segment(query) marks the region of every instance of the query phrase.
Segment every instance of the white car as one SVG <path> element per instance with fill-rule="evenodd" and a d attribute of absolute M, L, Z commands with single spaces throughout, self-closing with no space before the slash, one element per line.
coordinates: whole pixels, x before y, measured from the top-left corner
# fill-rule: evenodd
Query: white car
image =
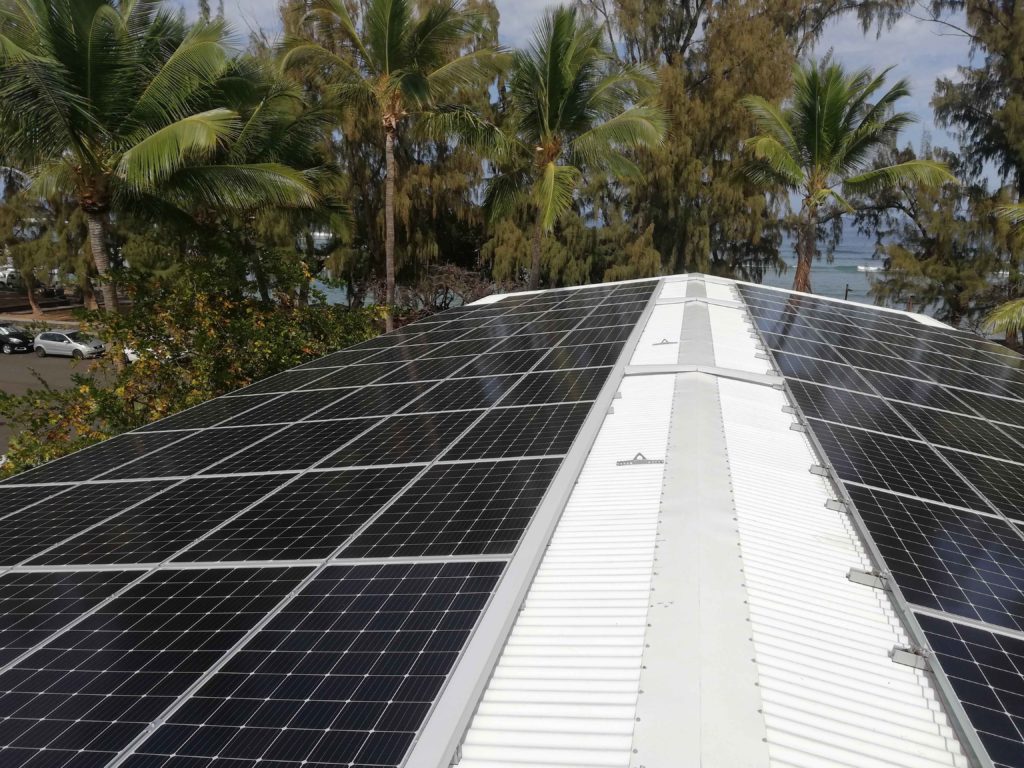
<path fill-rule="evenodd" d="M 104 353 L 106 347 L 100 340 L 87 337 L 78 331 L 66 332 L 47 331 L 36 336 L 34 346 L 36 354 L 42 358 L 48 355 L 63 356 L 69 356 L 77 359 L 98 357 Z"/>

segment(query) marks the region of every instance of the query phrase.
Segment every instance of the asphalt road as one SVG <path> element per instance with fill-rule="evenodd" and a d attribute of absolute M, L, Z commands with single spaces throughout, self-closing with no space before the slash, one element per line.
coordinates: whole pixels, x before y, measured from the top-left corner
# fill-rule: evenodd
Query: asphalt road
<path fill-rule="evenodd" d="M 52 389 L 69 389 L 72 385 L 71 375 L 75 372 L 85 373 L 91 365 L 90 361 L 75 362 L 71 358 L 55 357 L 40 358 L 30 352 L 10 355 L 0 355 L 0 391 L 10 394 L 25 394 L 28 390 L 46 388 L 36 374 Z M 0 416 L 0 455 L 5 454 L 10 436 L 10 431 L 3 418 Z"/>

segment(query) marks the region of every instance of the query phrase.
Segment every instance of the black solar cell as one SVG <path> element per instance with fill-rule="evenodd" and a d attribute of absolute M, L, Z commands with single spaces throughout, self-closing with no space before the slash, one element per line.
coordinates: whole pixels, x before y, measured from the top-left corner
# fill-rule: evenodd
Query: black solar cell
<path fill-rule="evenodd" d="M 305 386 L 325 377 L 331 374 L 332 370 L 320 368 L 318 369 L 292 369 L 259 381 L 242 389 L 229 393 L 233 396 L 263 393 L 276 393 L 294 391 L 303 388 L 311 388 Z M 322 385 L 314 388 L 325 388 L 333 385 Z"/>
<path fill-rule="evenodd" d="M 907 600 L 918 605 L 1024 632 L 1024 540 L 1011 525 L 996 517 L 963 511 L 921 500 L 851 485 L 848 491 L 889 569 Z"/>
<path fill-rule="evenodd" d="M 567 452 L 591 409 L 591 403 L 576 403 L 565 405 L 551 405 L 532 407 L 498 408 L 487 413 L 445 456 L 445 460 L 499 458 L 510 458 L 524 456 L 559 455 Z"/>
<path fill-rule="evenodd" d="M 242 427 L 210 429 L 198 432 L 164 449 L 113 469 L 103 475 L 104 479 L 119 478 L 178 477 L 191 475 L 211 466 L 228 456 L 252 445 L 274 433 L 280 426 L 248 426 Z"/>
<path fill-rule="evenodd" d="M 230 474 L 301 470 L 311 467 L 354 438 L 373 424 L 375 420 L 370 418 L 293 424 L 277 433 L 273 437 L 205 470 L 205 474 Z"/>
<path fill-rule="evenodd" d="M 130 433 L 117 436 L 77 452 L 16 475 L 2 482 L 5 484 L 18 483 L 68 483 L 92 479 L 114 468 L 150 453 L 189 436 L 190 432 L 168 432 L 150 434 Z"/>
<path fill-rule="evenodd" d="M 882 398 L 800 381 L 790 381 L 789 386 L 798 404 L 806 416 L 907 437 L 916 437 L 913 431 Z"/>
<path fill-rule="evenodd" d="M 335 467 L 382 464 L 395 464 L 432 461 L 443 451 L 450 446 L 471 423 L 482 414 L 478 411 L 464 411 L 437 414 L 397 415 L 387 418 L 358 440 L 343 448 L 324 463 L 323 467 Z"/>
<path fill-rule="evenodd" d="M 1024 487 L 1021 483 L 1022 472 L 1024 472 L 1024 464 L 1014 463 L 942 449 L 941 453 L 976 487 L 1003 513 L 1018 520 L 1024 520 Z"/>
<path fill-rule="evenodd" d="M 11 768 L 104 766 L 146 728 L 152 721 L 265 616 L 267 612 L 294 589 L 309 569 L 281 569 L 157 571 L 0 675 L 0 765 Z"/>
<path fill-rule="evenodd" d="M 171 485 L 173 481 L 150 481 L 139 483 L 98 483 L 79 486 L 73 492 L 53 497 L 6 518 L 0 524 L 0 566 L 14 565 L 36 555 L 66 539 L 82 532 L 91 526 L 124 511 L 131 506 Z"/>
<path fill-rule="evenodd" d="M 329 389 L 283 394 L 265 404 L 252 409 L 225 422 L 224 426 L 286 423 L 302 420 L 322 408 L 353 393 L 355 389 Z"/>
<path fill-rule="evenodd" d="M 211 400 L 148 425 L 139 430 L 145 432 L 200 428 L 214 425 L 274 400 L 279 396 L 274 394 L 245 397 L 224 397 Z"/>
<path fill-rule="evenodd" d="M 20 655 L 46 640 L 52 633 L 59 630 L 93 608 L 141 575 L 141 571 L 102 571 L 98 572 L 44 572 L 10 573 L 0 575 L 0 666 L 6 666 Z"/>
<path fill-rule="evenodd" d="M 954 395 L 980 415 L 990 420 L 1017 426 L 1024 426 L 1024 400 L 1006 398 L 959 390 L 954 390 Z"/>
<path fill-rule="evenodd" d="M 571 331 L 557 344 L 560 346 L 579 346 L 615 342 L 625 342 L 636 326 L 632 325 L 616 325 L 607 327 L 593 328 Z"/>
<path fill-rule="evenodd" d="M 369 363 L 362 365 L 354 365 L 328 372 L 326 376 L 294 388 L 305 390 L 360 386 L 373 382 L 377 379 L 396 370 L 399 364 L 395 363 Z"/>
<path fill-rule="evenodd" d="M 568 347 L 554 347 L 538 366 L 536 370 L 547 370 L 577 368 L 614 365 L 621 355 L 624 345 L 620 342 Z"/>
<path fill-rule="evenodd" d="M 809 425 L 821 444 L 829 460 L 842 480 L 921 497 L 981 511 L 988 511 L 990 507 L 973 490 L 944 463 L 936 451 L 924 443 L 846 427 L 809 418 Z"/>
<path fill-rule="evenodd" d="M 905 404 L 896 404 L 895 409 L 908 420 L 928 442 L 975 453 L 1016 461 L 1024 455 L 1024 429 L 1010 426 L 997 427 L 984 419 Z"/>
<path fill-rule="evenodd" d="M 778 368 L 785 377 L 797 379 L 859 391 L 867 391 L 864 380 L 859 377 L 857 370 L 850 366 L 782 352 L 774 352 L 773 356 Z"/>
<path fill-rule="evenodd" d="M 420 381 L 442 379 L 454 374 L 460 369 L 472 362 L 474 358 L 462 356 L 464 357 L 450 357 L 418 360 L 396 369 L 379 380 L 380 384 L 390 383 Z"/>
<path fill-rule="evenodd" d="M 73 492 L 73 486 L 4 487 L 0 485 L 0 520 L 13 514 L 43 499 L 65 492 Z"/>
<path fill-rule="evenodd" d="M 375 514 L 418 473 L 418 468 L 390 468 L 308 473 L 300 476 L 187 550 L 176 558 L 178 562 L 327 558 Z"/>
<path fill-rule="evenodd" d="M 32 565 L 64 565 L 158 563 L 168 558 L 285 482 L 291 475 L 264 475 L 189 479 L 139 504 L 128 511 L 96 526 L 32 560 Z"/>
<path fill-rule="evenodd" d="M 507 375 L 471 378 L 459 378 L 443 381 L 430 391 L 401 409 L 405 412 L 425 412 L 487 408 L 498 402 L 520 379 L 520 375 Z"/>
<path fill-rule="evenodd" d="M 308 416 L 309 421 L 321 421 L 331 419 L 363 417 L 378 417 L 388 415 L 400 409 L 406 404 L 433 390 L 438 383 L 434 381 L 426 381 L 368 386 L 357 389 L 344 399 Z"/>
<path fill-rule="evenodd" d="M 452 555 L 507 554 L 514 550 L 561 463 L 558 459 L 455 464 L 440 464 L 433 466 L 351 544 L 342 551 L 342 557 L 382 557 Z"/>
<path fill-rule="evenodd" d="M 973 411 L 952 390 L 933 383 L 870 371 L 861 371 L 860 374 L 879 395 L 888 399 L 902 401 L 920 405 L 973 415 Z"/>
<path fill-rule="evenodd" d="M 611 367 L 571 370 L 562 370 L 527 374 L 502 402 L 501 405 L 520 405 L 582 401 L 595 399 L 608 378 Z"/>
<path fill-rule="evenodd" d="M 540 367 L 546 367 L 546 350 L 523 350 L 503 353 L 491 353 L 475 357 L 464 370 L 460 371 L 461 376 L 492 376 L 526 372 L 545 359 Z"/>
<path fill-rule="evenodd" d="M 346 366 L 350 364 L 370 361 L 378 352 L 367 350 L 342 349 L 298 366 L 295 370 L 302 370 L 312 368 L 334 368 Z"/>
<path fill-rule="evenodd" d="M 1024 684 L 1024 640 L 918 613 L 917 617 L 941 667 L 949 679 L 981 741 L 997 768 L 1024 768 Z"/>
<path fill-rule="evenodd" d="M 261 765 L 273 768 L 308 766 L 400 766 L 496 585 L 504 566 L 499 563 L 451 563 L 441 564 L 329 567 L 317 578 L 195 694 L 124 763 L 124 768 L 195 768 L 216 757 L 218 767 Z"/>

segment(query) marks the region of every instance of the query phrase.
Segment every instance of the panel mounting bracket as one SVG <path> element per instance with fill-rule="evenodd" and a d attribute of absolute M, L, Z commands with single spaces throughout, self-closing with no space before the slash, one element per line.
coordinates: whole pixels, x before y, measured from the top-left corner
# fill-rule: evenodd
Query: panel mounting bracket
<path fill-rule="evenodd" d="M 913 668 L 923 670 L 930 670 L 930 665 L 927 653 L 924 649 L 908 646 L 894 646 L 888 654 L 893 662 L 899 664 Z"/>
<path fill-rule="evenodd" d="M 754 358 L 760 360 L 768 360 L 769 358 L 767 354 L 763 350 L 755 353 Z"/>
<path fill-rule="evenodd" d="M 828 510 L 844 513 L 848 511 L 846 504 L 839 500 L 835 499 L 828 499 L 824 505 Z"/>
<path fill-rule="evenodd" d="M 796 432 L 805 433 L 807 432 L 807 428 L 805 425 L 798 422 L 793 422 L 789 425 L 789 429 Z"/>
<path fill-rule="evenodd" d="M 796 410 L 793 406 L 789 405 L 783 405 L 782 408 L 782 412 L 786 414 L 792 415 L 796 415 Z"/>
<path fill-rule="evenodd" d="M 828 478 L 830 475 L 829 470 L 824 466 L 817 464 L 812 464 L 809 469 L 810 473 L 819 476 Z"/>
<path fill-rule="evenodd" d="M 456 749 L 452 756 L 450 764 L 452 766 L 456 766 L 461 762 L 462 758 L 462 744 L 460 743 L 456 748 Z"/>
<path fill-rule="evenodd" d="M 649 459 L 641 452 L 637 452 L 632 459 L 616 461 L 616 466 L 629 466 L 640 465 L 663 464 L 666 462 L 662 459 Z"/>
<path fill-rule="evenodd" d="M 850 568 L 847 574 L 847 579 L 852 582 L 877 589 L 886 589 L 886 582 L 884 576 L 876 570 L 869 570 L 854 568 Z"/>

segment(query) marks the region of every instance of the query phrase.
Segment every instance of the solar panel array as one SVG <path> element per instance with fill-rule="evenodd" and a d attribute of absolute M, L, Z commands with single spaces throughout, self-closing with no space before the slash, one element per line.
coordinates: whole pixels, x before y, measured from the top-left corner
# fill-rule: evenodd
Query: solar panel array
<path fill-rule="evenodd" d="M 507 297 L 493 304 L 460 307 L 330 355 L 0 483 L 0 764 L 6 768 L 246 768 L 400 766 L 414 742 L 598 397 L 605 387 L 658 283 L 649 281 Z"/>
<path fill-rule="evenodd" d="M 956 695 L 994 763 L 1001 768 L 1024 768 L 1024 489 L 1024 357 L 964 331 L 925 325 L 910 316 L 749 286 L 739 288 L 759 334 L 817 442 L 856 509 L 896 585 L 912 609 Z"/>

